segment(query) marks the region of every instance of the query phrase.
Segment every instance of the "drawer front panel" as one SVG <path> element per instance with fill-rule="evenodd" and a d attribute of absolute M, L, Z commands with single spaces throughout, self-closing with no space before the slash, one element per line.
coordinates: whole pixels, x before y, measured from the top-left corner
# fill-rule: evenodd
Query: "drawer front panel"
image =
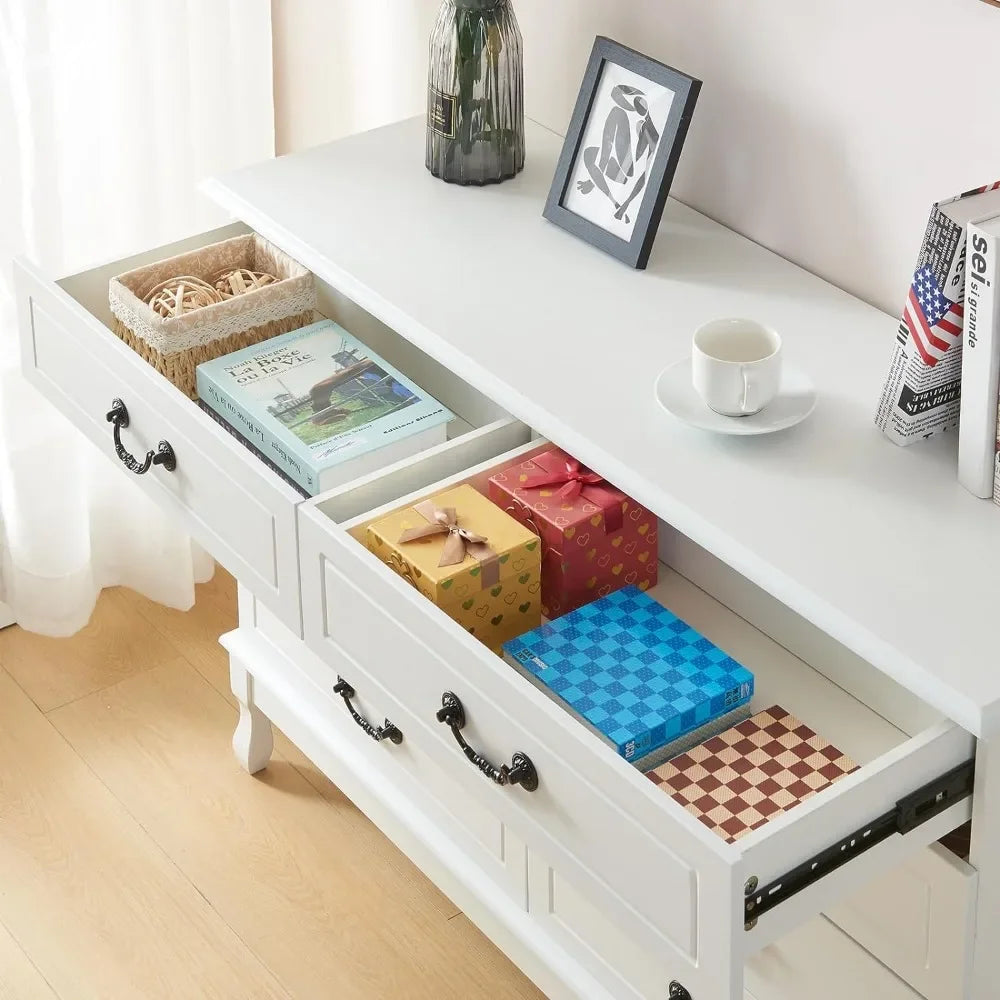
<path fill-rule="evenodd" d="M 290 628 L 301 635 L 295 507 L 301 498 L 262 465 L 60 288 L 19 266 L 17 270 L 22 342 L 22 366 L 28 379 L 105 454 L 119 465 L 107 416 L 115 398 L 123 399 L 129 415 L 129 426 L 121 431 L 122 445 L 140 460 L 162 440 L 170 442 L 178 461 L 174 472 L 154 465 L 146 475 L 132 477 L 157 503 L 179 518 L 186 530 L 231 572 L 267 602 Z"/>
<path fill-rule="evenodd" d="M 499 820 L 480 807 L 462 810 L 462 822 L 456 822 L 453 805 L 461 800 L 447 782 L 408 737 L 404 724 L 399 723 L 404 736 L 402 744 L 375 743 L 359 729 L 325 679 L 325 669 L 301 644 L 293 658 L 287 655 L 292 646 L 282 640 L 280 648 L 273 644 L 274 632 L 270 623 L 260 622 L 256 628 L 245 626 L 221 639 L 225 647 L 254 675 L 254 702 L 338 787 L 345 777 L 345 766 L 355 772 L 351 780 L 363 773 L 366 793 L 390 802 L 398 810 L 400 797 L 411 800 L 464 857 L 448 860 L 465 873 L 471 864 L 522 909 L 526 908 L 526 852 L 506 850 L 504 832 Z M 364 676 L 354 669 L 351 676 L 357 690 L 356 707 L 366 718 L 382 723 L 388 705 L 371 691 Z M 338 765 L 330 768 L 331 752 Z"/>
<path fill-rule="evenodd" d="M 654 808 L 643 818 L 647 780 L 636 772 L 622 774 L 613 753 L 589 737 L 581 741 L 558 709 L 493 657 L 510 688 L 502 694 L 482 688 L 480 672 L 452 667 L 471 661 L 462 641 L 476 642 L 460 630 L 440 627 L 452 623 L 416 593 L 395 586 L 396 578 L 346 535 L 334 554 L 320 551 L 332 541 L 304 508 L 302 519 L 304 621 L 307 642 L 327 661 L 346 656 L 357 662 L 399 707 L 392 711 L 411 717 L 408 734 L 460 788 L 464 796 L 483 804 L 529 845 L 554 858 L 614 919 L 647 947 L 668 949 L 692 962 L 698 954 L 698 882 L 695 862 L 672 850 L 672 842 L 682 841 L 704 868 L 725 866 L 675 826 L 667 832 L 661 814 L 658 834 Z M 541 779 L 537 792 L 494 785 L 465 758 L 451 732 L 435 718 L 444 691 L 457 694 L 468 718 L 462 736 L 495 765 L 510 764 L 514 751 L 529 755 Z M 604 788 L 596 784 L 611 768 L 614 776 Z M 556 747 L 556 730 L 565 747 Z"/>
<path fill-rule="evenodd" d="M 252 627 L 288 659 L 315 690 L 326 721 L 364 749 L 391 760 L 392 767 L 398 769 L 403 782 L 423 800 L 428 796 L 447 814 L 448 829 L 460 837 L 492 877 L 521 907 L 525 906 L 525 855 L 507 835 L 502 823 L 478 803 L 464 798 L 453 782 L 429 761 L 408 735 L 416 724 L 355 661 L 345 655 L 321 659 L 309 650 L 260 602 L 253 600 Z M 356 711 L 376 728 L 390 721 L 404 736 L 399 745 L 386 742 L 372 750 L 374 743 L 352 718 L 341 697 L 333 693 L 339 677 L 344 678 L 356 692 L 351 702 Z"/>

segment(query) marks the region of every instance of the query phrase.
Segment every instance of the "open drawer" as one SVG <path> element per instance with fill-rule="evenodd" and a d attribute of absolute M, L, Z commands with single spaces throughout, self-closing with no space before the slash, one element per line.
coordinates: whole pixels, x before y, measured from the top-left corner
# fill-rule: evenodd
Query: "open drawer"
<path fill-rule="evenodd" d="M 124 402 L 130 422 L 122 434 L 122 446 L 140 459 L 167 440 L 176 456 L 175 469 L 155 465 L 136 479 L 152 498 L 177 517 L 187 531 L 300 636 L 301 620 L 295 508 L 303 498 L 112 333 L 107 284 L 113 275 L 251 230 L 238 223 L 56 281 L 49 280 L 27 262 L 15 261 L 23 366 L 26 377 L 104 453 L 119 461 L 107 416 L 117 398 Z M 338 320 L 372 348 L 409 375 L 460 417 L 449 426 L 450 444 L 469 435 L 494 434 L 509 447 L 528 438 L 526 429 L 465 383 L 317 280 L 320 313 Z"/>
<path fill-rule="evenodd" d="M 902 731 L 664 565 L 659 585 L 651 593 L 756 673 L 755 710 L 779 702 L 863 765 L 859 770 L 733 845 L 725 843 L 374 557 L 362 545 L 365 524 L 462 481 L 482 489 L 492 470 L 538 453 L 545 443 L 534 443 L 461 470 L 452 459 L 419 459 L 311 501 L 300 507 L 304 632 L 307 643 L 330 663 L 350 657 L 391 707 L 392 717 L 462 789 L 496 815 L 643 950 L 666 957 L 665 968 L 697 998 L 741 998 L 744 959 L 969 818 L 973 738 L 951 723 L 934 721 L 913 735 Z M 528 755 L 539 775 L 538 790 L 494 785 L 462 754 L 449 728 L 436 720 L 444 692 L 456 693 L 465 709 L 464 739 L 492 764 L 511 763 L 514 752 Z M 893 823 L 891 834 L 875 823 Z M 661 524 L 661 553 L 667 529 Z"/>

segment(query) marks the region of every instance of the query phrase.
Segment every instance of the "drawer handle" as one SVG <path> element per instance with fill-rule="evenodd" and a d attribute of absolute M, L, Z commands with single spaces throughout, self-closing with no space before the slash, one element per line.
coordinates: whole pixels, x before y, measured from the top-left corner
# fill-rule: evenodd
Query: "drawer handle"
<path fill-rule="evenodd" d="M 153 465 L 163 466 L 166 471 L 173 472 L 177 464 L 173 447 L 166 441 L 160 441 L 156 451 L 149 451 L 141 463 L 123 445 L 121 439 L 121 430 L 129 426 L 129 415 L 123 400 L 115 398 L 112 404 L 112 408 L 105 417 L 113 426 L 113 434 L 116 453 L 124 466 L 135 475 L 145 475 Z"/>
<path fill-rule="evenodd" d="M 438 721 L 448 726 L 467 759 L 492 781 L 499 785 L 519 785 L 529 792 L 533 792 L 538 789 L 539 781 L 536 769 L 529 757 L 521 752 L 514 752 L 510 766 L 501 765 L 498 769 L 468 744 L 461 734 L 467 720 L 462 704 L 456 695 L 450 692 L 445 692 L 442 697 L 442 707 L 436 715 Z"/>
<path fill-rule="evenodd" d="M 403 743 L 403 735 L 399 729 L 387 719 L 382 727 L 377 727 L 373 725 L 359 714 L 352 704 L 352 700 L 356 695 L 356 690 L 348 683 L 338 676 L 338 681 L 334 688 L 334 692 L 342 697 L 350 714 L 359 727 L 369 736 L 377 742 L 388 740 L 395 745 Z"/>

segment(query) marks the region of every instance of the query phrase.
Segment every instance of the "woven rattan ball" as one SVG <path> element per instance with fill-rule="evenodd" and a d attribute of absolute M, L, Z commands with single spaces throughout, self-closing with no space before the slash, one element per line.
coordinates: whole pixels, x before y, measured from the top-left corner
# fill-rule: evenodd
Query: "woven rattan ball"
<path fill-rule="evenodd" d="M 223 299 L 228 299 L 274 283 L 278 280 L 275 276 L 264 272 L 257 272 L 244 268 L 236 268 L 220 274 L 214 279 L 214 286 Z"/>
<path fill-rule="evenodd" d="M 157 285 L 147 293 L 146 300 L 153 310 L 163 318 L 177 317 L 193 311 L 222 301 L 222 296 L 212 285 L 197 277 L 186 275 L 168 279 Z"/>

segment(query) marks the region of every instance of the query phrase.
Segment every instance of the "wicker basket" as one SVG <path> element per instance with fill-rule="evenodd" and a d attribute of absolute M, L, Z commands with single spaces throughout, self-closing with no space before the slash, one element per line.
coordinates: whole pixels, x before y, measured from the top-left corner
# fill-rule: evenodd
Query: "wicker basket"
<path fill-rule="evenodd" d="M 202 363 L 313 323 L 316 298 L 313 274 L 258 235 L 249 233 L 122 274 L 110 281 L 109 296 L 115 334 L 190 398 L 196 398 L 196 367 Z M 178 315 L 163 318 L 147 302 L 148 297 L 172 277 L 190 276 L 214 286 L 220 275 L 237 270 L 275 275 L 279 280 Z"/>

